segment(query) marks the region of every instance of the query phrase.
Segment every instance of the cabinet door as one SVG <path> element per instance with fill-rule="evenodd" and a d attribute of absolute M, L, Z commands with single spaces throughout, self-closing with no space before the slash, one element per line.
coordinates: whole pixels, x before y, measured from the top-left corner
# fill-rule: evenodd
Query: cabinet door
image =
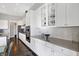
<path fill-rule="evenodd" d="M 51 48 L 48 47 L 40 44 L 38 43 L 39 44 L 35 47 L 37 47 L 37 52 L 39 56 L 50 56 L 51 54 Z"/>
<path fill-rule="evenodd" d="M 40 56 L 50 56 L 51 54 L 51 48 L 50 48 L 46 46 L 45 47 L 45 42 L 39 39 L 36 39 L 35 44 L 35 52 Z"/>
<path fill-rule="evenodd" d="M 48 6 L 48 13 L 47 11 L 48 15 L 48 23 L 47 21 L 49 27 L 50 26 L 55 26 L 55 3 L 49 3 Z"/>
<path fill-rule="evenodd" d="M 47 3 L 49 4 L 44 4 L 41 9 L 41 26 L 55 26 L 55 3 Z"/>
<path fill-rule="evenodd" d="M 42 6 L 41 11 L 41 26 L 46 26 L 47 24 L 46 20 L 47 22 L 46 15 L 46 4 Z"/>
<path fill-rule="evenodd" d="M 66 18 L 66 4 L 64 3 L 56 3 L 56 16 L 55 25 L 58 26 L 65 26 L 67 21 Z"/>
<path fill-rule="evenodd" d="M 50 48 L 46 46 L 41 45 L 43 46 L 41 46 L 42 51 L 40 50 L 41 51 L 41 55 L 44 56 L 51 56 L 51 48 Z"/>
<path fill-rule="evenodd" d="M 26 38 L 25 35 L 26 34 L 19 33 L 19 36 L 20 40 L 21 40 L 25 43 L 26 40 L 24 39 Z"/>
<path fill-rule="evenodd" d="M 35 39 L 31 37 L 31 48 L 35 53 Z"/>
<path fill-rule="evenodd" d="M 71 4 L 67 4 L 67 22 L 69 26 L 79 26 L 79 3 L 69 3 Z"/>
<path fill-rule="evenodd" d="M 19 34 L 19 38 L 21 41 L 22 37 L 20 36 L 22 36 L 20 32 Z"/>

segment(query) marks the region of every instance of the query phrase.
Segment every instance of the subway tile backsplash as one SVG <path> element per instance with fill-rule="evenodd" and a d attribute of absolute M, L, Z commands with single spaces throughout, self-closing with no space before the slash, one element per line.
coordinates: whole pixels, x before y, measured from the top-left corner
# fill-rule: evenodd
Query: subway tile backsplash
<path fill-rule="evenodd" d="M 60 27 L 56 28 L 58 27 L 54 28 L 49 28 L 48 32 L 51 34 L 51 37 L 54 37 L 62 39 L 74 41 L 78 42 L 79 40 L 79 27 L 66 27 L 58 28 Z"/>
<path fill-rule="evenodd" d="M 41 32 L 42 33 L 47 33 L 51 34 L 50 37 L 54 37 L 66 40 L 74 41 L 79 42 L 79 27 L 52 27 L 44 29 L 40 28 L 41 29 L 37 28 L 33 30 L 37 30 L 37 32 L 33 32 L 36 34 Z M 40 35 L 40 34 L 39 33 L 39 35 Z"/>

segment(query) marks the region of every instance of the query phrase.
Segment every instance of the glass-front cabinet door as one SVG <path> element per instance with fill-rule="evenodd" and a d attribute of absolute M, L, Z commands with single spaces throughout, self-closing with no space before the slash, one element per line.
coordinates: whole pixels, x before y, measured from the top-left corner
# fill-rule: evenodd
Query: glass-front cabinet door
<path fill-rule="evenodd" d="M 41 9 L 41 26 L 46 26 L 46 6 L 44 5 Z"/>
<path fill-rule="evenodd" d="M 55 26 L 55 3 L 49 3 L 48 6 L 48 26 Z"/>
<path fill-rule="evenodd" d="M 44 5 L 43 5 L 41 9 L 41 26 L 55 26 L 55 3 L 48 3 Z"/>

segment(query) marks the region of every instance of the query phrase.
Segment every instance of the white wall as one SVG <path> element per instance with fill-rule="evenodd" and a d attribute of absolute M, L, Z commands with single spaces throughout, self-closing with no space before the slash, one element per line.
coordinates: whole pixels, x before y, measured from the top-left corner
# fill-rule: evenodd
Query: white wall
<path fill-rule="evenodd" d="M 14 36 L 14 34 L 16 34 L 17 35 L 18 32 L 17 30 L 18 29 L 18 25 L 23 25 L 24 23 L 23 23 L 23 20 L 9 20 L 9 30 L 10 32 L 9 32 L 9 36 L 13 37 Z M 15 30 L 12 31 L 12 30 L 10 30 L 10 24 L 12 24 L 12 23 L 16 23 L 16 33 L 13 34 L 13 32 L 15 32 Z M 12 28 L 15 29 L 15 28 Z M 10 35 L 11 34 L 11 35 Z"/>

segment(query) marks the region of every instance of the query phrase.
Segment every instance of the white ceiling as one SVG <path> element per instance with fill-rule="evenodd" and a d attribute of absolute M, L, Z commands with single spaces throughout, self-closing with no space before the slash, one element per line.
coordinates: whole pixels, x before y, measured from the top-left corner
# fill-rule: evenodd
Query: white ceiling
<path fill-rule="evenodd" d="M 30 8 L 34 3 L 0 3 L 0 13 L 6 14 L 14 16 L 21 16 L 22 18 L 23 14 L 24 16 L 25 10 L 29 10 Z"/>

